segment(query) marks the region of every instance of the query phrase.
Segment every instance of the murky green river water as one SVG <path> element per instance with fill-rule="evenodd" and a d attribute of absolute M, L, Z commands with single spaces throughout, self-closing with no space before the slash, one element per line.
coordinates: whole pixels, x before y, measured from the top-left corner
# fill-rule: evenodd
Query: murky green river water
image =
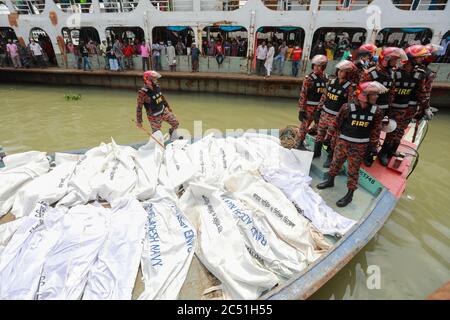
<path fill-rule="evenodd" d="M 430 130 L 420 150 L 420 162 L 410 179 L 405 193 L 388 221 L 375 238 L 346 266 L 311 298 L 320 299 L 422 299 L 450 279 L 450 110 L 442 110 L 430 124 Z M 8 154 L 29 150 L 60 151 L 96 146 L 102 141 L 109 142 L 112 136 L 120 145 L 145 140 L 147 135 L 134 126 L 136 93 L 132 91 L 95 88 L 79 88 L 14 85 L 0 85 L 0 143 Z M 194 121 L 202 120 L 202 130 L 213 128 L 221 130 L 243 128 L 280 128 L 296 122 L 296 100 L 207 94 L 196 94 L 170 92 L 166 95 L 183 127 L 193 132 Z M 368 289 L 366 283 L 368 266 L 379 266 L 381 273 L 381 289 Z M 65 101 L 64 94 L 83 94 L 80 101 Z"/>

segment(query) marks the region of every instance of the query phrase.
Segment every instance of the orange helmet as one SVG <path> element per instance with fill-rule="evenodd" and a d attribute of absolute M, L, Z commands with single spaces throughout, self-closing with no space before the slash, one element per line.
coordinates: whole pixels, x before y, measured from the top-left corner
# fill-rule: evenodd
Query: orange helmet
<path fill-rule="evenodd" d="M 386 93 L 388 90 L 385 86 L 380 83 L 376 81 L 370 81 L 366 82 L 363 82 L 359 84 L 356 91 L 356 95 L 358 99 L 359 100 L 363 102 L 367 102 L 367 96 L 369 95 Z"/>
<path fill-rule="evenodd" d="M 324 55 L 322 55 L 318 54 L 320 55 L 315 55 L 311 60 L 311 64 L 313 65 L 317 65 L 322 66 L 323 71 L 326 67 L 328 62 L 328 58 Z"/>
<path fill-rule="evenodd" d="M 423 45 L 412 45 L 405 49 L 405 52 L 410 62 L 416 62 L 416 59 L 423 58 L 424 58 L 431 55 L 431 54 L 427 48 Z"/>
<path fill-rule="evenodd" d="M 388 67 L 390 61 L 394 60 L 398 63 L 399 62 L 403 64 L 404 63 L 408 60 L 408 58 L 404 50 L 401 49 L 397 47 L 388 47 L 384 49 L 383 49 L 380 54 L 378 60 L 378 61 L 384 68 Z"/>
<path fill-rule="evenodd" d="M 358 49 L 358 56 L 365 55 L 367 54 L 371 56 L 372 57 L 374 55 L 376 50 L 377 50 L 377 46 L 374 46 L 376 45 L 369 43 L 368 43 L 361 45 Z"/>
<path fill-rule="evenodd" d="M 428 63 L 432 63 L 438 55 L 438 52 L 441 52 L 443 49 L 443 47 L 439 45 L 432 44 L 428 44 L 424 47 L 429 51 L 430 55 L 426 57 L 425 56 L 425 61 L 428 65 Z"/>
<path fill-rule="evenodd" d="M 162 77 L 161 76 L 158 72 L 151 70 L 147 70 L 149 71 L 144 72 L 143 77 L 144 83 L 146 84 L 150 82 L 158 79 Z"/>

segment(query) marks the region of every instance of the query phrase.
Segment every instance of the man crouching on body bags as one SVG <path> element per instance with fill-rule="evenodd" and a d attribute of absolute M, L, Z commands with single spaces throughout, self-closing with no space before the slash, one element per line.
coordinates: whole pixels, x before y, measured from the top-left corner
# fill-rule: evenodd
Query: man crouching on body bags
<path fill-rule="evenodd" d="M 344 104 L 338 113 L 335 124 L 336 136 L 337 140 L 335 144 L 335 149 L 327 180 L 317 185 L 318 190 L 333 187 L 335 177 L 347 159 L 348 161 L 348 179 L 347 183 L 348 191 L 344 197 L 337 201 L 336 205 L 340 207 L 344 207 L 352 201 L 353 195 L 358 186 L 359 170 L 362 162 L 367 153 L 376 153 L 381 130 L 382 114 L 378 107 L 375 104 L 379 94 L 386 92 L 388 89 L 378 82 L 375 81 L 371 82 L 364 82 L 359 85 L 355 93 L 357 98 L 355 102 Z"/>

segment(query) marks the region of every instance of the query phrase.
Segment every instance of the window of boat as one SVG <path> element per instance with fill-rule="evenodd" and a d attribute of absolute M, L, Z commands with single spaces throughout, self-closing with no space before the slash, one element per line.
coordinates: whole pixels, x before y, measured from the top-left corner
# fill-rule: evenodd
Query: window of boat
<path fill-rule="evenodd" d="M 194 33 L 191 27 L 185 26 L 169 26 L 165 27 L 154 27 L 152 31 L 152 35 L 153 43 L 159 43 L 162 41 L 166 46 L 169 40 L 176 49 L 177 55 L 185 55 L 190 53 L 190 49 L 192 44 L 195 39 Z"/>
<path fill-rule="evenodd" d="M 266 7 L 272 10 L 281 11 L 308 11 L 310 6 L 310 0 L 300 0 L 296 1 L 286 0 L 261 0 Z"/>
<path fill-rule="evenodd" d="M 6 4 L 4 2 L 0 1 L 0 14 L 10 14 L 10 11 Z"/>
<path fill-rule="evenodd" d="M 393 4 L 398 8 L 402 10 L 408 10 L 406 11 L 417 10 L 444 10 L 446 6 L 447 2 L 447 0 L 392 0 Z"/>
<path fill-rule="evenodd" d="M 89 43 L 91 40 L 96 45 L 100 43 L 100 39 L 98 31 L 92 27 L 83 27 L 79 28 L 63 28 L 62 33 L 64 40 L 65 44 L 71 43 L 76 46 L 82 41 L 85 43 Z"/>
<path fill-rule="evenodd" d="M 315 31 L 312 42 L 310 58 L 318 54 L 326 55 L 330 61 L 335 60 L 339 60 L 343 56 L 345 51 L 349 48 L 353 57 L 356 53 L 356 52 L 360 45 L 364 43 L 366 38 L 366 30 L 361 28 L 329 28 L 320 28 Z"/>
<path fill-rule="evenodd" d="M 13 29 L 8 27 L 0 27 L 0 42 L 1 44 L 5 44 L 7 43 L 9 39 L 14 40 L 18 40 L 18 39 Z"/>
<path fill-rule="evenodd" d="M 92 0 L 54 0 L 55 3 L 57 7 L 61 9 L 62 11 L 72 13 L 93 13 L 93 11 Z"/>
<path fill-rule="evenodd" d="M 256 35 L 257 43 L 258 46 L 263 40 L 267 43 L 270 42 L 274 45 L 275 49 L 275 55 L 277 55 L 279 51 L 280 46 L 284 43 L 290 48 L 294 48 L 296 46 L 303 48 L 305 33 L 303 29 L 299 27 L 287 26 L 266 26 L 258 28 Z"/>
<path fill-rule="evenodd" d="M 319 10 L 324 11 L 349 11 L 361 9 L 366 7 L 373 1 L 371 0 L 319 0 Z"/>
<path fill-rule="evenodd" d="M 30 31 L 29 36 L 30 40 L 32 39 L 36 42 L 40 44 L 41 48 L 43 49 L 44 57 L 49 65 L 57 66 L 58 65 L 55 52 L 53 48 L 53 45 L 50 38 L 46 32 L 43 29 L 39 28 L 32 28 Z"/>
<path fill-rule="evenodd" d="M 376 39 L 376 43 L 379 47 L 386 46 L 392 46 L 399 47 L 404 49 L 410 45 L 417 44 L 426 44 L 430 43 L 432 36 L 432 30 L 427 28 L 383 28 L 378 34 Z"/>
<path fill-rule="evenodd" d="M 11 2 L 13 6 L 17 13 L 22 14 L 40 14 L 44 11 L 45 5 L 45 0 L 29 0 L 25 1 L 21 0 L 11 0 Z"/>
<path fill-rule="evenodd" d="M 100 13 L 101 12 L 111 13 L 116 12 L 130 12 L 132 11 L 138 6 L 139 0 L 99 0 Z"/>
<path fill-rule="evenodd" d="M 122 42 L 135 43 L 139 43 L 145 40 L 145 37 L 143 29 L 139 27 L 110 27 L 106 29 L 106 37 L 108 44 L 113 44 L 114 41 L 118 39 Z"/>
<path fill-rule="evenodd" d="M 244 6 L 247 2 L 247 0 L 225 0 L 221 1 L 213 0 L 200 0 L 200 7 L 201 11 L 231 11 L 236 10 Z"/>
<path fill-rule="evenodd" d="M 441 40 L 439 44 L 442 46 L 442 50 L 438 51 L 438 56 L 435 62 L 438 63 L 450 63 L 450 31 L 447 31 Z"/>
<path fill-rule="evenodd" d="M 157 9 L 161 11 L 193 11 L 193 0 L 150 0 L 150 3 Z"/>
<path fill-rule="evenodd" d="M 220 25 L 218 26 L 209 26 L 203 29 L 202 34 L 202 54 L 211 56 L 214 55 L 215 45 L 220 41 L 223 47 L 225 56 L 230 56 L 245 57 L 247 53 L 248 34 L 246 28 L 241 26 Z"/>

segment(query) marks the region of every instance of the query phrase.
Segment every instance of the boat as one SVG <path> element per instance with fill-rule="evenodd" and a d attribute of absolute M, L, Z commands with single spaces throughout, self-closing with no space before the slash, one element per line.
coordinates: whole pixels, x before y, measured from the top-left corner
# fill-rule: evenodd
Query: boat
<path fill-rule="evenodd" d="M 362 166 L 360 172 L 359 187 L 352 202 L 346 208 L 338 208 L 335 204 L 336 200 L 346 193 L 346 179 L 345 175 L 336 176 L 335 188 L 319 191 L 320 195 L 330 207 L 340 214 L 358 222 L 346 233 L 340 237 L 326 236 L 327 241 L 331 244 L 331 248 L 318 259 L 301 272 L 262 295 L 259 299 L 307 299 L 326 283 L 360 251 L 377 233 L 389 217 L 406 188 L 408 176 L 413 172 L 419 158 L 418 150 L 427 133 L 428 123 L 425 119 L 418 124 L 410 124 L 398 150 L 398 156 L 393 157 L 388 167 L 383 167 L 376 160 L 371 167 Z M 206 289 L 216 286 L 219 281 L 194 257 L 185 282 L 179 295 L 179 299 L 201 299 Z M 311 162 L 310 175 L 312 179 L 312 186 L 323 180 L 326 172 L 322 165 L 327 155 L 323 154 L 321 158 L 315 159 Z M 144 288 L 138 273 L 134 290 L 133 297 L 137 298 Z M 0 224 L 13 220 L 12 214 L 8 214 L 0 219 Z M 81 149 L 68 152 L 81 155 L 89 149 Z M 313 136 L 307 135 L 307 142 L 311 147 L 314 143 Z M 146 141 L 130 145 L 135 148 L 142 146 Z M 50 159 L 55 155 L 49 154 Z"/>

